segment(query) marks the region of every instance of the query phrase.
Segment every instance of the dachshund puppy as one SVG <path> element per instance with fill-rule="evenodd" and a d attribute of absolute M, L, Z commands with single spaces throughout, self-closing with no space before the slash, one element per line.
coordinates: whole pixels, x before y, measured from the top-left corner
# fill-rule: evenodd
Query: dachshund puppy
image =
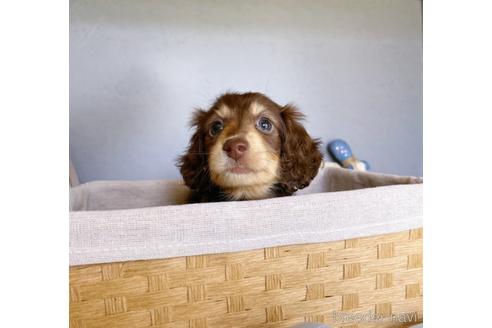
<path fill-rule="evenodd" d="M 311 138 L 300 123 L 303 116 L 293 105 L 280 106 L 261 93 L 226 93 L 218 98 L 209 110 L 196 110 L 191 125 L 196 128 L 186 153 L 178 159 L 178 164 L 185 183 L 192 191 L 190 202 L 208 202 L 232 200 L 253 200 L 290 195 L 299 189 L 306 187 L 317 174 L 322 158 L 319 148 L 320 142 Z"/>

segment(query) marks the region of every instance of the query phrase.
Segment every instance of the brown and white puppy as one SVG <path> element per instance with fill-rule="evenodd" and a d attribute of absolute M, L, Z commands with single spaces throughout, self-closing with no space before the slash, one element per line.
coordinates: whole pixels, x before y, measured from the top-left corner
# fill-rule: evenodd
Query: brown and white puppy
<path fill-rule="evenodd" d="M 226 93 L 218 98 L 209 110 L 196 110 L 191 124 L 196 128 L 186 153 L 179 158 L 178 165 L 186 185 L 193 191 L 190 202 L 203 202 L 233 200 L 252 200 L 291 195 L 297 190 L 308 186 L 317 173 L 323 157 L 319 150 L 319 141 L 311 138 L 300 123 L 303 116 L 293 105 L 280 106 L 261 93 Z"/>

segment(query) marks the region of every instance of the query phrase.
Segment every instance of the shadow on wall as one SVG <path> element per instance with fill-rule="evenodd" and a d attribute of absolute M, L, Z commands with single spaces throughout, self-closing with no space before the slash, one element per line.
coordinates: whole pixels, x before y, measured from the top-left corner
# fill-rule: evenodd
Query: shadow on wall
<path fill-rule="evenodd" d="M 154 101 L 156 97 L 151 93 L 159 93 L 159 97 L 163 97 L 166 89 L 161 86 L 144 67 L 137 68 L 133 67 L 131 71 L 126 71 L 125 77 L 121 77 L 115 85 L 104 86 L 106 90 L 102 90 L 88 97 L 71 96 L 70 126 L 71 140 L 71 158 L 76 163 L 84 163 L 84 156 L 91 157 L 91 166 L 77 165 L 77 169 L 82 177 L 90 176 L 90 171 L 95 169 L 99 171 L 102 179 L 117 179 L 122 176 L 129 175 L 136 170 L 141 170 L 153 174 L 162 174 L 161 170 L 155 168 L 155 159 L 159 160 L 159 155 L 166 152 L 162 149 L 173 148 L 173 138 L 166 138 L 165 125 L 160 122 L 160 105 Z M 85 122 L 84 126 L 81 130 L 77 122 Z M 161 159 L 163 168 L 168 165 L 165 160 Z M 134 161 L 128 159 L 140 157 L 140 160 Z M 90 156 L 94 153 L 101 154 L 101 156 Z M 148 158 L 148 154 L 154 154 L 153 158 Z M 149 133 L 151 129 L 155 133 Z"/>

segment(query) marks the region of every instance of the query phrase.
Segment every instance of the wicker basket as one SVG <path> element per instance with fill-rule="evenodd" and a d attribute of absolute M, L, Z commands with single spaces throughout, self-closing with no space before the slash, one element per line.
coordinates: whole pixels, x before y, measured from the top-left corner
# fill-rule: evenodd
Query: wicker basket
<path fill-rule="evenodd" d="M 406 327 L 422 320 L 422 188 L 421 179 L 344 170 L 324 167 L 310 185 L 296 196 L 254 201 L 176 205 L 182 203 L 189 191 L 180 181 L 93 182 L 72 188 L 70 195 L 70 326 L 74 328 L 111 327 L 289 327 L 302 322 L 323 322 L 333 327 Z"/>
<path fill-rule="evenodd" d="M 149 260 L 79 266 L 70 267 L 70 327 L 110 327 L 290 327 L 299 322 L 323 322 L 333 327 L 405 327 L 422 320 L 422 228 L 408 231 L 333 242 L 275 247 L 248 251 L 172 258 L 160 260 Z"/>

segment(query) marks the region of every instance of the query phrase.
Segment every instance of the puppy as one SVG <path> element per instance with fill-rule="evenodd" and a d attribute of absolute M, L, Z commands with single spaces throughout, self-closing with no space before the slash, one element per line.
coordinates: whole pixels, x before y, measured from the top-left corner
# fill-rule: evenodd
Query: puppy
<path fill-rule="evenodd" d="M 261 93 L 226 93 L 218 98 L 209 110 L 196 110 L 191 125 L 196 128 L 186 153 L 178 159 L 178 164 L 185 183 L 192 191 L 190 202 L 209 202 L 233 200 L 255 200 L 290 195 L 299 189 L 306 188 L 317 174 L 322 158 L 319 148 L 320 142 L 311 138 L 301 124 L 302 115 L 293 105 L 280 106 Z"/>

